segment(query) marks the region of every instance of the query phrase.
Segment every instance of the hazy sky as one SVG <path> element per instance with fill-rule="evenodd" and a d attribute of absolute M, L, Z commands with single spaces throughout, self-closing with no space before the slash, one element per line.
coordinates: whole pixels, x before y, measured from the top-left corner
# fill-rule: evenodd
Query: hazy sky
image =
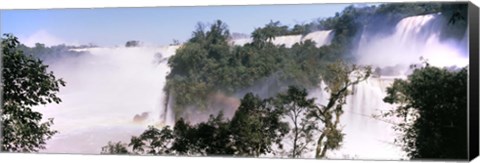
<path fill-rule="evenodd" d="M 184 41 L 189 38 L 197 22 L 209 23 L 219 19 L 227 23 L 231 32 L 236 32 L 250 34 L 254 28 L 263 26 L 271 20 L 280 22 L 285 25 L 291 26 L 298 23 L 307 23 L 317 18 L 331 17 L 337 12 L 341 12 L 348 4 L 317 4 L 313 5 L 283 5 L 243 6 L 225 6 L 191 7 L 111 8 L 79 9 L 22 10 L 1 10 L 1 33 L 13 33 L 23 42 L 30 45 L 36 42 L 42 42 L 48 45 L 61 43 L 74 44 L 82 44 L 93 43 L 102 46 L 122 45 L 129 40 L 139 40 L 147 43 L 164 45 L 171 43 L 173 39 Z"/>

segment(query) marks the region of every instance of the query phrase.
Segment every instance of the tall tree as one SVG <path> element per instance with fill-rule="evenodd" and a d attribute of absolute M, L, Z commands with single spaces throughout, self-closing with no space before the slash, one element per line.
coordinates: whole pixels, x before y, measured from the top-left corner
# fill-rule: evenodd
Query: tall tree
<path fill-rule="evenodd" d="M 278 103 L 277 107 L 285 112 L 285 115 L 290 121 L 293 126 L 291 130 L 289 135 L 292 136 L 293 146 L 291 153 L 292 158 L 296 158 L 300 156 L 305 152 L 310 151 L 309 146 L 314 140 L 314 132 L 318 128 L 315 121 L 308 117 L 307 116 L 310 110 L 315 108 L 314 99 L 307 99 L 307 93 L 306 89 L 301 89 L 297 87 L 290 86 L 287 92 L 278 94 L 276 99 Z"/>
<path fill-rule="evenodd" d="M 196 137 L 196 131 L 194 127 L 193 127 L 182 118 L 181 118 L 175 123 L 173 135 L 174 133 L 174 141 L 171 148 L 175 151 L 176 154 L 181 155 L 195 155 L 201 153 L 198 151 L 201 151 L 197 148 Z"/>
<path fill-rule="evenodd" d="M 237 155 L 242 156 L 250 156 L 257 157 L 263 154 L 274 152 L 272 146 L 276 143 L 280 149 L 282 148 L 281 141 L 284 136 L 288 131 L 288 124 L 281 122 L 280 119 L 282 112 L 274 107 L 270 99 L 263 100 L 251 93 L 248 93 L 242 98 L 241 103 L 230 124 L 230 128 L 234 142 L 234 147 Z"/>
<path fill-rule="evenodd" d="M 130 154 L 130 153 L 127 148 L 127 144 L 125 144 L 121 142 L 108 142 L 108 144 L 102 148 L 101 154 Z"/>
<path fill-rule="evenodd" d="M 173 135 L 172 131 L 169 126 L 166 126 L 161 129 L 158 129 L 152 126 L 149 126 L 147 130 L 146 130 L 139 136 L 133 136 L 129 145 L 130 146 L 131 146 L 134 153 L 138 154 L 159 155 L 170 154 L 172 153 L 170 149 L 171 146 L 173 142 Z"/>
<path fill-rule="evenodd" d="M 230 121 L 225 119 L 222 111 L 216 116 L 210 115 L 209 120 L 205 123 L 200 123 L 197 127 L 198 137 L 200 138 L 198 143 L 200 147 L 204 149 L 206 155 L 212 155 L 216 156 L 221 155 L 233 155 L 234 151 L 232 148 L 233 143 L 231 137 L 230 125 Z"/>
<path fill-rule="evenodd" d="M 350 66 L 344 62 L 340 61 L 336 63 L 328 65 L 329 70 L 327 74 L 324 75 L 323 79 L 328 86 L 326 91 L 330 92 L 330 96 L 327 105 L 323 105 L 311 110 L 308 116 L 315 119 L 323 124 L 323 128 L 320 130 L 321 134 L 317 141 L 317 145 L 315 154 L 316 158 L 324 158 L 328 150 L 338 149 L 341 145 L 344 135 L 340 129 L 339 130 L 340 117 L 343 113 L 343 106 L 346 102 L 346 98 L 350 93 L 349 88 L 368 78 L 371 73 L 371 68 L 367 66 L 358 66 L 354 65 Z"/>
<path fill-rule="evenodd" d="M 50 139 L 57 131 L 50 129 L 53 122 L 52 117 L 45 122 L 41 122 L 43 117 L 41 113 L 32 110 L 32 106 L 43 105 L 50 103 L 60 103 L 61 99 L 56 94 L 59 90 L 61 86 L 65 86 L 65 82 L 61 79 L 57 79 L 52 72 L 47 71 L 48 66 L 43 64 L 41 60 L 35 59 L 30 56 L 24 55 L 23 51 L 18 49 L 19 43 L 18 39 L 14 36 L 10 34 L 5 34 L 1 44 L 2 48 L 2 55 L 3 63 L 1 84 L 2 98 L 2 106 L 0 110 L 1 114 L 1 135 L 0 139 L 1 147 L 1 151 L 16 152 L 36 152 L 41 149 L 45 148 L 46 140 Z"/>
<path fill-rule="evenodd" d="M 416 69 L 404 80 L 399 79 L 395 80 L 392 86 L 386 89 L 388 94 L 384 99 L 385 102 L 399 105 L 398 107 L 386 113 L 384 117 L 401 117 L 400 122 L 393 128 L 403 134 L 395 140 L 400 144 L 411 159 L 468 159 L 467 120 L 468 69 L 464 68 L 457 70 L 452 70 L 434 67 L 427 65 Z"/>

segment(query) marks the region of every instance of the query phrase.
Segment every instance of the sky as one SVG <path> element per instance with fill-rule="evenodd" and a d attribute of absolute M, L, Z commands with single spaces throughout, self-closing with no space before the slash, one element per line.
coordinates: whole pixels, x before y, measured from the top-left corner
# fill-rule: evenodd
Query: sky
<path fill-rule="evenodd" d="M 209 6 L 187 7 L 156 7 L 134 8 L 106 8 L 72 9 L 1 10 L 0 33 L 11 33 L 18 37 L 22 43 L 30 46 L 37 42 L 43 43 L 48 46 L 63 43 L 75 45 L 92 43 L 101 46 L 109 46 L 124 45 L 127 40 L 138 40 L 146 43 L 158 45 L 166 45 L 172 43 L 174 38 L 182 42 L 189 39 L 198 22 L 209 23 L 219 19 L 227 24 L 231 32 L 250 34 L 255 28 L 263 26 L 272 20 L 279 21 L 284 25 L 292 26 L 296 24 L 308 23 L 318 18 L 332 17 L 337 12 L 341 12 L 348 4 L 304 4 L 300 5 L 269 5 L 247 6 Z"/>

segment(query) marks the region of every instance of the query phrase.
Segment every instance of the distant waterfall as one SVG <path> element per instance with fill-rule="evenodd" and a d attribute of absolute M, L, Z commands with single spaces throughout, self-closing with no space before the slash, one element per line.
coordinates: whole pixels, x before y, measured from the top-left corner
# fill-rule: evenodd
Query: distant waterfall
<path fill-rule="evenodd" d="M 431 65 L 440 66 L 464 66 L 468 64 L 468 51 L 465 50 L 467 45 L 466 39 L 467 35 L 466 32 L 461 40 L 450 38 L 442 38 L 442 34 L 447 33 L 449 29 L 456 27 L 448 23 L 444 16 L 440 14 L 432 14 L 408 17 L 399 21 L 395 27 L 393 34 L 385 36 L 374 33 L 362 34 L 357 53 L 358 64 L 367 64 L 381 67 L 396 66 L 397 64 L 404 65 L 408 65 L 420 62 L 420 57 L 427 59 Z"/>
<path fill-rule="evenodd" d="M 313 41 L 316 43 L 316 47 L 319 47 L 330 44 L 333 37 L 333 31 L 331 30 L 326 30 L 322 31 L 317 31 L 309 33 L 305 36 L 301 35 L 295 35 L 279 36 L 275 37 L 272 41 L 273 44 L 278 45 L 285 45 L 285 47 L 290 48 L 296 43 L 305 42 L 303 41 L 309 40 Z M 235 39 L 231 41 L 231 44 L 236 45 L 242 46 L 248 43 L 252 43 L 252 38 L 238 38 L 240 39 Z"/>
<path fill-rule="evenodd" d="M 50 65 L 49 69 L 53 71 L 58 78 L 63 78 L 68 85 L 58 93 L 63 102 L 59 104 L 51 104 L 46 107 L 41 106 L 37 108 L 46 117 L 55 117 L 53 128 L 60 132 L 48 142 L 46 152 L 61 153 L 100 153 L 101 147 L 111 141 L 119 141 L 128 142 L 132 136 L 137 135 L 150 125 L 161 126 L 168 125 L 173 126 L 175 122 L 174 104 L 176 93 L 165 93 L 164 89 L 170 68 L 167 63 L 169 57 L 173 56 L 178 46 L 165 46 L 163 47 L 123 47 L 74 49 L 80 51 L 85 51 L 89 53 L 76 58 L 60 60 Z M 420 56 L 427 58 L 432 65 L 449 66 L 453 65 L 462 66 L 468 65 L 467 42 L 467 32 L 462 40 L 442 39 L 441 34 L 448 22 L 439 14 L 432 14 L 405 18 L 396 25 L 394 32 L 390 35 L 363 34 L 356 53 L 359 65 L 371 65 L 382 68 L 396 66 L 396 64 L 407 65 L 419 62 Z M 373 77 L 350 88 L 355 94 L 347 96 L 347 103 L 344 107 L 345 112 L 341 118 L 341 126 L 345 135 L 342 147 L 336 151 L 329 151 L 326 155 L 330 158 L 350 158 L 373 159 L 397 159 L 403 156 L 399 147 L 392 145 L 395 136 L 390 124 L 375 119 L 371 116 L 381 110 L 390 109 L 395 106 L 384 103 L 382 99 L 386 96 L 385 89 L 398 77 L 403 78 L 406 73 L 399 73 L 398 76 L 387 76 Z M 317 31 L 304 35 L 279 36 L 271 41 L 276 45 L 283 45 L 290 47 L 297 43 L 309 40 L 315 41 L 317 47 L 329 45 L 334 35 L 334 31 Z M 317 105 L 326 104 L 329 94 L 324 89 L 326 83 L 319 83 L 318 88 L 309 91 L 309 96 L 316 98 Z M 250 37 L 231 40 L 232 45 L 243 45 L 252 41 Z M 238 104 L 221 94 L 216 97 L 222 101 Z M 313 158 L 313 153 L 307 153 L 305 157 Z"/>

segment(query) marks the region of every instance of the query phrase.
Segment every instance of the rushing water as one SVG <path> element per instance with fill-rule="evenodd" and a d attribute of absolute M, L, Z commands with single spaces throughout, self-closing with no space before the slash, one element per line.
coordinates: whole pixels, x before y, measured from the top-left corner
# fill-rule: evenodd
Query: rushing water
<path fill-rule="evenodd" d="M 314 41 L 316 43 L 316 47 L 320 47 L 325 45 L 329 45 L 332 39 L 334 34 L 332 30 L 325 30 L 321 31 L 317 31 L 309 33 L 303 36 L 304 35 L 297 35 L 279 36 L 275 37 L 272 41 L 273 44 L 278 45 L 284 45 L 288 48 L 292 47 L 295 43 L 299 43 L 308 40 Z M 230 42 L 234 45 L 239 45 L 241 46 L 252 42 L 252 38 L 241 38 L 233 40 Z"/>
<path fill-rule="evenodd" d="M 378 77 L 372 77 L 350 89 L 354 94 L 347 97 L 347 101 L 344 107 L 345 113 L 342 115 L 341 120 L 345 135 L 342 147 L 337 151 L 332 152 L 329 156 L 333 158 L 385 159 L 398 159 L 405 158 L 405 154 L 398 145 L 393 144 L 398 133 L 394 132 L 391 122 L 396 120 L 390 119 L 386 121 L 373 118 L 373 115 L 378 115 L 383 111 L 396 107 L 390 104 L 384 103 L 382 99 L 386 96 L 386 88 L 392 84 L 395 78 L 400 78 L 404 79 L 409 72 L 408 65 L 419 63 L 421 57 L 428 60 L 429 64 L 440 67 L 447 66 L 457 66 L 462 67 L 468 65 L 467 40 L 466 32 L 462 39 L 441 38 L 442 34 L 451 27 L 443 17 L 439 14 L 431 14 L 427 15 L 408 17 L 400 20 L 391 35 L 362 34 L 357 53 L 357 64 L 370 65 L 382 68 L 393 67 L 397 69 L 396 73 L 392 73 Z"/>
<path fill-rule="evenodd" d="M 111 48 L 99 48 L 81 49 L 89 53 L 78 57 L 59 60 L 50 65 L 50 70 L 54 71 L 56 76 L 66 81 L 66 86 L 61 89 L 59 96 L 63 101 L 59 104 L 53 104 L 37 108 L 47 117 L 55 117 L 53 128 L 60 132 L 47 142 L 47 152 L 62 153 L 99 153 L 102 146 L 110 140 L 127 142 L 131 136 L 139 134 L 149 125 L 163 124 L 164 110 L 165 94 L 163 90 L 169 70 L 166 59 L 174 53 L 177 47 L 171 46 L 168 47 L 141 47 L 127 48 L 123 47 Z M 170 126 L 173 122 L 165 122 Z M 135 114 L 139 117 L 134 120 Z"/>
<path fill-rule="evenodd" d="M 43 113 L 45 118 L 55 117 L 53 128 L 60 132 L 47 142 L 47 149 L 42 152 L 55 153 L 81 153 L 98 154 L 103 146 L 109 141 L 119 141 L 128 142 L 131 136 L 140 134 L 148 125 L 173 125 L 175 116 L 170 108 L 174 100 L 174 96 L 167 96 L 163 89 L 170 69 L 167 64 L 167 59 L 174 54 L 178 46 L 166 46 L 164 47 L 131 47 L 75 49 L 89 52 L 79 57 L 59 60 L 50 65 L 50 70 L 54 71 L 56 76 L 62 78 L 67 82 L 67 86 L 60 90 L 59 95 L 63 102 L 35 108 Z M 440 36 L 441 28 L 446 22 L 437 14 L 409 17 L 400 21 L 391 35 L 383 36 L 362 34 L 357 54 L 358 64 L 369 64 L 383 68 L 390 66 L 418 63 L 420 55 L 426 57 L 433 65 L 444 66 L 456 65 L 461 66 L 468 64 L 468 55 L 466 55 L 466 39 L 441 41 Z M 342 146 L 339 150 L 327 153 L 329 158 L 388 159 L 399 159 L 404 155 L 398 146 L 393 145 L 395 134 L 391 128 L 391 124 L 373 118 L 372 114 L 377 114 L 382 110 L 390 109 L 395 106 L 385 103 L 381 100 L 386 96 L 385 90 L 397 76 L 382 76 L 368 79 L 351 88 L 354 94 L 347 97 L 347 103 L 344 107 L 345 112 L 341 118 L 342 126 L 345 136 Z M 289 48 L 294 44 L 309 39 L 315 41 L 317 47 L 329 45 L 333 35 L 333 31 L 316 31 L 303 36 L 299 35 L 280 36 L 271 41 L 277 45 L 284 45 Z M 322 89 L 326 84 L 320 83 L 317 89 L 310 90 L 310 96 L 317 99 L 317 104 L 326 104 L 329 94 Z M 242 45 L 251 42 L 251 38 L 231 40 L 233 45 Z M 306 153 L 303 157 L 313 158 L 313 152 Z M 401 78 L 405 76 L 406 69 L 399 74 Z M 231 97 L 218 96 L 223 100 Z"/>
<path fill-rule="evenodd" d="M 440 14 L 430 14 L 426 15 L 408 17 L 401 20 L 395 27 L 394 33 L 386 36 L 375 34 L 362 34 L 357 53 L 358 58 L 357 62 L 360 64 L 367 64 L 382 67 L 401 65 L 408 65 L 420 62 L 420 57 L 426 58 L 431 65 L 440 66 L 466 66 L 468 63 L 467 38 L 467 33 L 463 33 L 463 39 L 459 40 L 454 38 L 442 37 L 449 30 L 456 27 L 450 23 Z"/>

